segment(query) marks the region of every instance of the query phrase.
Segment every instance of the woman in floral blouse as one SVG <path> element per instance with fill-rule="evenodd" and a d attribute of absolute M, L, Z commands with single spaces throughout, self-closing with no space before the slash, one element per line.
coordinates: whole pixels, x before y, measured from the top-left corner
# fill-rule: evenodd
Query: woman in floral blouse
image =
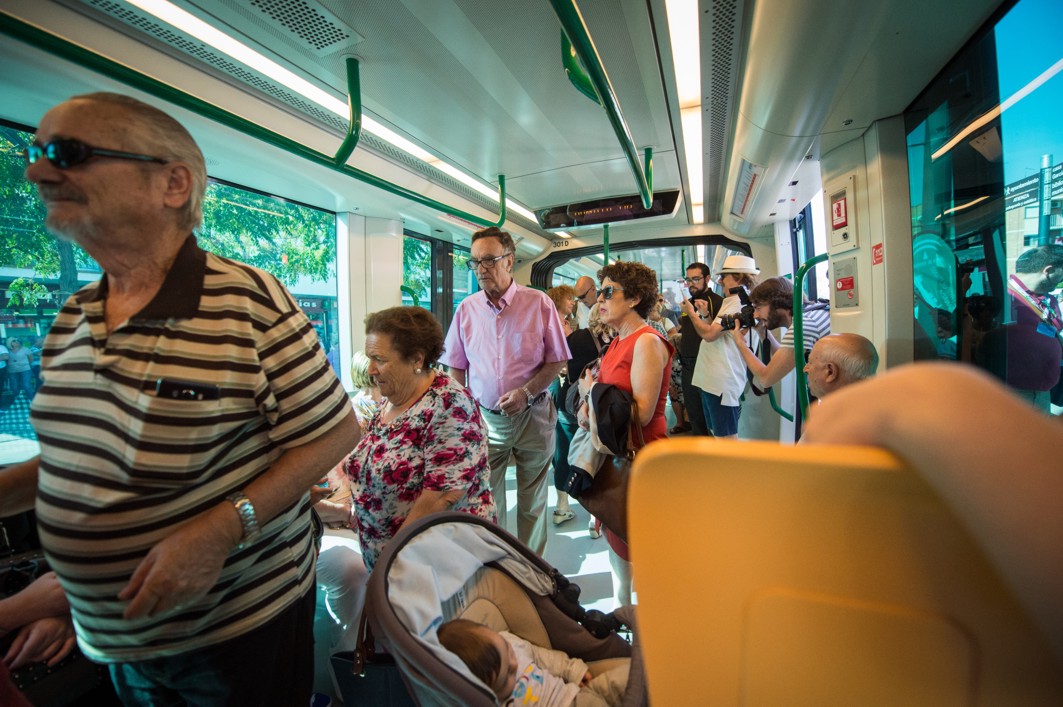
<path fill-rule="evenodd" d="M 475 401 L 465 388 L 442 372 L 431 368 L 443 351 L 443 329 L 431 313 L 420 307 L 395 307 L 367 316 L 365 350 L 370 360 L 369 372 L 380 388 L 380 407 L 369 422 L 361 440 L 344 465 L 352 487 L 352 524 L 358 531 L 366 566 L 371 570 L 385 544 L 407 523 L 422 516 L 447 509 L 467 512 L 496 522 L 495 504 L 490 491 L 486 428 Z"/>

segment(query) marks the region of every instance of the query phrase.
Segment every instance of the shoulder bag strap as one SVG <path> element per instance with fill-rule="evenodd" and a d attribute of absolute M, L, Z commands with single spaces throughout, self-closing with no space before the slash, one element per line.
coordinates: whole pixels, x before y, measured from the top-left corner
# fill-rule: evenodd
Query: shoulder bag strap
<path fill-rule="evenodd" d="M 628 458 L 633 459 L 638 450 L 645 446 L 644 437 L 640 420 L 638 404 L 633 397 L 631 405 L 631 429 L 628 436 Z M 637 437 L 638 445 L 634 444 Z"/>
<path fill-rule="evenodd" d="M 373 658 L 375 652 L 374 647 L 374 641 L 371 629 L 368 622 L 368 617 L 367 608 L 363 608 L 360 616 L 355 649 L 353 653 L 352 668 L 351 670 L 352 674 L 364 677 L 365 673 L 365 663 Z"/>

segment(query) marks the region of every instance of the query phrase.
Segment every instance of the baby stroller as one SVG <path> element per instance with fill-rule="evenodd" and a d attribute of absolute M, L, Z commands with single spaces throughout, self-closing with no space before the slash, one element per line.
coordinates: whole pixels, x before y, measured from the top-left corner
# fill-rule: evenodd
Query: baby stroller
<path fill-rule="evenodd" d="M 629 643 L 615 632 L 623 626 L 635 630 L 633 607 L 624 607 L 611 614 L 584 610 L 578 603 L 579 588 L 507 532 L 487 521 L 464 513 L 446 512 L 422 518 L 401 531 L 386 547 L 369 578 L 366 603 L 370 627 L 381 645 L 394 657 L 416 705 L 491 706 L 498 704 L 492 691 L 471 673 L 462 661 L 439 644 L 435 632 L 441 623 L 458 617 L 480 622 L 496 630 L 507 630 L 537 645 L 557 649 L 588 662 L 592 675 L 630 659 L 631 665 L 623 706 L 636 707 L 648 704 L 643 669 L 637 642 Z M 348 702 L 346 683 L 360 679 L 349 674 L 337 678 Z"/>

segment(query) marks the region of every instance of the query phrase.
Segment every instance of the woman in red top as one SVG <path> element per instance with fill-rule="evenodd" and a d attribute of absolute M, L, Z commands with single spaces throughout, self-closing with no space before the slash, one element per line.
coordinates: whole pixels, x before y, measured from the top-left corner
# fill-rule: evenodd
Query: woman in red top
<path fill-rule="evenodd" d="M 603 287 L 598 291 L 599 316 L 602 322 L 618 333 L 603 355 L 597 381 L 613 385 L 631 393 L 637 403 L 645 442 L 667 437 L 667 424 L 664 411 L 674 349 L 646 320 L 649 310 L 656 305 L 658 292 L 657 278 L 653 271 L 641 263 L 621 261 L 606 266 L 597 273 Z M 617 600 L 622 605 L 631 604 L 631 579 L 627 545 L 607 528 L 605 533 L 611 549 L 610 558 L 618 579 Z M 581 385 L 589 389 L 590 381 L 581 379 Z"/>

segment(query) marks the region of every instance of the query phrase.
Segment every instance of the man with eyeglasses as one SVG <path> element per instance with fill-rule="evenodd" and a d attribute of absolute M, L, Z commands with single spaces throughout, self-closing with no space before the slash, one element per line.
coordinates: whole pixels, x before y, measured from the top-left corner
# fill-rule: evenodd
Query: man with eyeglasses
<path fill-rule="evenodd" d="M 469 267 L 473 269 L 482 289 L 460 302 L 447 335 L 441 363 L 448 366 L 454 378 L 467 386 L 479 404 L 488 429 L 492 489 L 498 511 L 499 525 L 505 528 L 507 513 L 506 492 L 506 471 L 511 454 L 515 461 L 517 488 L 517 537 L 538 554 L 544 554 L 547 540 L 547 479 L 555 448 L 556 408 L 546 391 L 571 357 L 560 317 L 554 304 L 545 293 L 518 285 L 512 275 L 515 244 L 510 234 L 494 226 L 473 234 Z"/>
<path fill-rule="evenodd" d="M 578 278 L 574 287 L 577 304 L 576 314 L 579 324 L 579 328 L 584 329 L 589 328 L 590 318 L 590 312 L 597 300 L 595 280 L 588 276 L 582 276 Z"/>
<path fill-rule="evenodd" d="M 680 318 L 679 324 L 681 336 L 678 352 L 682 368 L 682 384 L 686 415 L 693 435 L 705 436 L 710 434 L 701 402 L 701 390 L 693 385 L 692 381 L 702 338 L 685 312 Z M 689 298 L 699 315 L 711 321 L 719 311 L 723 298 L 711 290 L 710 269 L 705 263 L 695 262 L 687 267 L 684 282 L 690 294 Z"/>
<path fill-rule="evenodd" d="M 108 664 L 117 691 L 124 704 L 307 704 L 313 682 L 314 546 L 307 491 L 358 442 L 359 430 L 345 392 L 331 370 L 310 323 L 285 288 L 271 275 L 201 250 L 192 231 L 200 224 L 207 176 L 204 157 L 186 128 L 164 112 L 127 96 L 101 93 L 75 97 L 47 112 L 26 155 L 26 177 L 35 184 L 47 210 L 46 226 L 57 237 L 77 243 L 102 267 L 103 276 L 68 299 L 51 327 L 42 356 L 43 381 L 31 410 L 40 441 L 40 456 L 0 472 L 0 517 L 35 507 L 46 557 L 68 595 L 80 647 L 93 660 Z"/>

